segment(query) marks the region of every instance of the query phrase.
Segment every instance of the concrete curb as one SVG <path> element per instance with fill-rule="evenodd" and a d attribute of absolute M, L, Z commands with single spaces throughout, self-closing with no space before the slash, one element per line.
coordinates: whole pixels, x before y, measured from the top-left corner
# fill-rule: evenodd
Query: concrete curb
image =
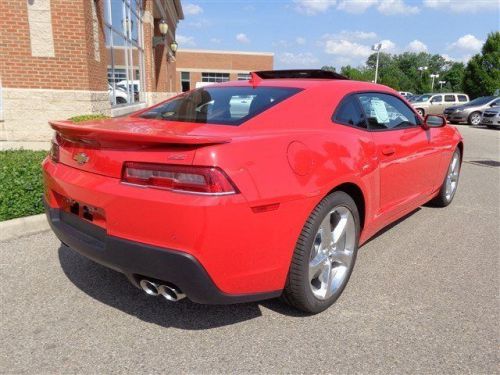
<path fill-rule="evenodd" d="M 36 215 L 9 220 L 0 222 L 0 241 L 18 238 L 24 236 L 48 230 L 50 227 L 45 214 Z"/>

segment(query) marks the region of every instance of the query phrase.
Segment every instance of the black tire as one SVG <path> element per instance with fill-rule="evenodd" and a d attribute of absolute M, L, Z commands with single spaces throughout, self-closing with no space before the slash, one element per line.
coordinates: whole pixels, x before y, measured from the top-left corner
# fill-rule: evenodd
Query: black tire
<path fill-rule="evenodd" d="M 282 299 L 291 306 L 307 313 L 315 314 L 323 311 L 333 304 L 340 296 L 348 282 L 355 263 L 359 243 L 360 225 L 359 213 L 356 205 L 352 198 L 344 192 L 340 191 L 336 191 L 324 198 L 316 207 L 310 215 L 306 222 L 298 239 L 291 263 Z M 322 300 L 316 297 L 311 290 L 309 278 L 309 261 L 315 237 L 321 223 L 326 216 L 336 207 L 346 207 L 351 213 L 354 219 L 355 227 L 355 243 L 352 260 L 343 283 L 335 293 L 327 299 Z"/>
<path fill-rule="evenodd" d="M 475 111 L 470 114 L 468 118 L 468 124 L 473 126 L 477 126 L 480 124 L 481 120 L 481 113 L 477 111 Z M 477 121 L 477 117 L 479 114 L 479 118 Z"/>
<path fill-rule="evenodd" d="M 431 206 L 438 207 L 446 207 L 452 202 L 457 189 L 461 170 L 461 165 L 462 157 L 461 152 L 458 147 L 454 152 L 447 169 L 446 175 L 442 184 L 439 191 L 438 195 L 429 202 Z M 448 171 L 453 160 L 454 154 L 458 154 L 458 161 L 459 163 L 458 168 L 457 186 L 450 197 L 447 199 L 446 188 L 448 173 Z"/>
<path fill-rule="evenodd" d="M 116 102 L 119 106 L 119 104 L 123 104 L 127 103 L 127 100 L 121 97 L 117 97 L 116 100 Z"/>
<path fill-rule="evenodd" d="M 421 108 L 417 108 L 416 111 L 422 118 L 425 116 L 425 111 Z"/>

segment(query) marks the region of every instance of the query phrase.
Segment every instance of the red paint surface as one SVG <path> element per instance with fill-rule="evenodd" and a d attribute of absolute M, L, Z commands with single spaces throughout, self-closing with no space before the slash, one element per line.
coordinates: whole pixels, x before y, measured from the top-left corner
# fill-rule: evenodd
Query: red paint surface
<path fill-rule="evenodd" d="M 300 87 L 304 90 L 238 127 L 219 125 L 177 123 L 137 118 L 137 114 L 129 117 L 76 125 L 57 123 L 52 125 L 70 140 L 62 141 L 59 163 L 47 159 L 44 163 L 45 182 L 50 205 L 57 208 L 59 195 L 102 209 L 108 234 L 139 242 L 190 253 L 200 261 L 220 289 L 227 293 L 248 293 L 272 291 L 283 288 L 296 242 L 305 221 L 313 209 L 330 191 L 345 183 L 356 185 L 362 191 L 366 209 L 361 238 L 362 243 L 382 228 L 432 198 L 443 180 L 453 152 L 462 138 L 457 130 L 449 126 L 427 129 L 421 127 L 379 132 L 372 132 L 332 123 L 331 116 L 340 100 L 348 93 L 363 90 L 396 93 L 384 86 L 352 81 L 298 80 L 263 80 L 258 85 Z M 240 194 L 221 196 L 187 194 L 123 184 L 120 180 L 123 164 L 127 161 L 220 167 L 239 190 Z M 81 166 L 72 158 L 81 151 L 89 155 L 89 162 Z M 256 210 L 252 207 L 278 207 L 272 210 Z M 248 82 L 234 82 L 225 85 L 248 85 Z"/>

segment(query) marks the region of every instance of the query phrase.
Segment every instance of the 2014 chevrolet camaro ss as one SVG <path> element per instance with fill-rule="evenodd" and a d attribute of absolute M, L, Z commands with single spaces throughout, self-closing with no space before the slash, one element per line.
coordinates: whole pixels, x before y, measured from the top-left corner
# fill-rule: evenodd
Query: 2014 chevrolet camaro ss
<path fill-rule="evenodd" d="M 347 284 L 355 263 L 358 247 L 381 229 L 427 202 L 437 206 L 446 206 L 452 201 L 457 188 L 463 151 L 462 136 L 440 116 L 428 116 L 424 119 L 395 91 L 382 85 L 348 80 L 334 72 L 313 71 L 269 71 L 252 73 L 251 80 L 211 85 L 188 92 L 126 117 L 75 124 L 68 121 L 51 122 L 55 135 L 50 155 L 43 163 L 46 211 L 52 228 L 62 243 L 95 261 L 125 274 L 133 284 L 151 295 L 161 295 L 174 302 L 186 296 L 193 302 L 215 304 L 246 302 L 281 296 L 289 304 L 306 312 L 317 313 L 333 304 Z"/>

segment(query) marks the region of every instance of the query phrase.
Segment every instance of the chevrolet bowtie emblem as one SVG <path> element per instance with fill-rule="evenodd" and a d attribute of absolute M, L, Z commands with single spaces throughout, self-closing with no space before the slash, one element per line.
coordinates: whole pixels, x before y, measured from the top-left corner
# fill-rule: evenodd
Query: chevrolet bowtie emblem
<path fill-rule="evenodd" d="M 81 152 L 79 153 L 78 153 L 73 156 L 73 160 L 74 160 L 80 165 L 82 165 L 88 162 L 89 158 L 88 155 L 82 152 Z"/>

